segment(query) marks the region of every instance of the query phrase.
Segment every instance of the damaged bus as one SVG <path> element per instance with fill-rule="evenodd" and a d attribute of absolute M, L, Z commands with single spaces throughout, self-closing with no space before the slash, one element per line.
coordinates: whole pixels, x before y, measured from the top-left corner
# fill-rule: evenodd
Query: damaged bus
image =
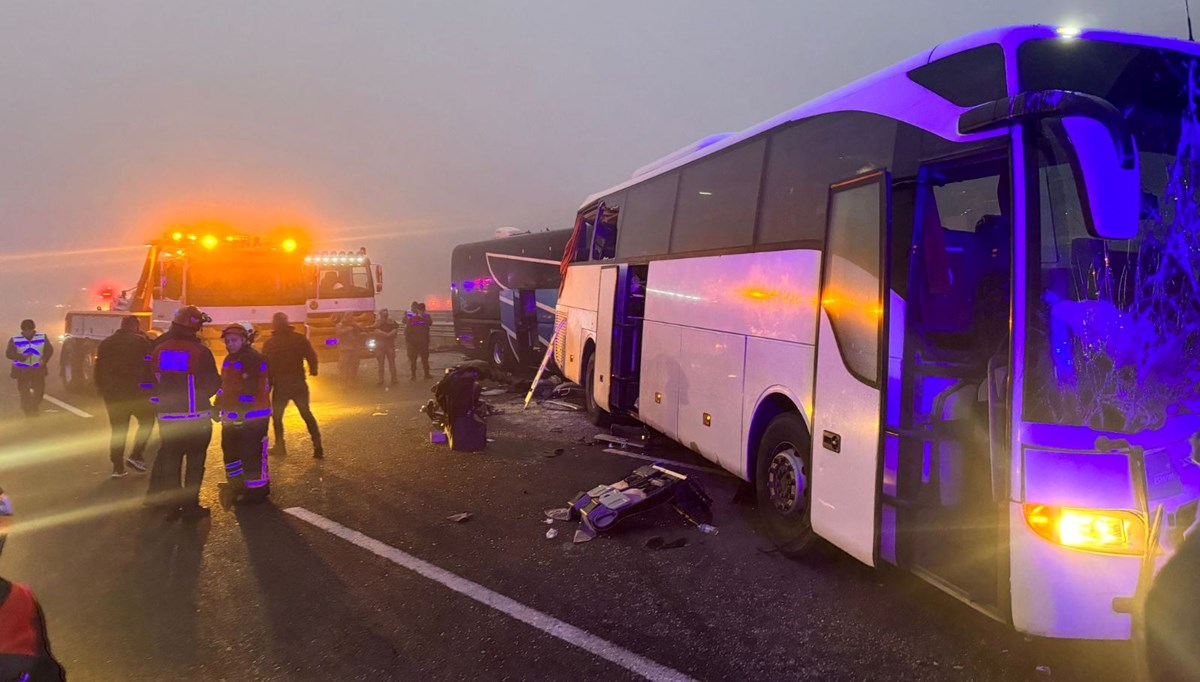
<path fill-rule="evenodd" d="M 739 133 L 712 136 L 635 172 L 630 180 L 589 197 L 580 208 L 557 309 L 556 361 L 570 379 L 585 385 L 589 415 L 599 424 L 613 413 L 629 414 L 754 485 L 764 524 L 781 548 L 798 554 L 825 540 L 869 565 L 895 564 L 1021 632 L 1050 637 L 1117 639 L 1129 638 L 1133 603 L 1194 521 L 1200 488 L 1200 251 L 1196 188 L 1200 162 L 1196 44 L 1151 37 L 1035 26 L 991 30 L 950 42 Z"/>

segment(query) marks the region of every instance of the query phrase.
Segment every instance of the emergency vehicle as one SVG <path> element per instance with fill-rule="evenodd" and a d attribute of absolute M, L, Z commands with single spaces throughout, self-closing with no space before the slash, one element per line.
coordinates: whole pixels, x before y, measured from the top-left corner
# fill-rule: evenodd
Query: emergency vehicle
<path fill-rule="evenodd" d="M 372 264 L 364 247 L 355 252 L 339 251 L 324 251 L 307 254 L 303 260 L 310 288 L 307 310 L 309 336 L 322 362 L 335 360 L 340 349 L 336 328 L 340 316 L 349 313 L 365 332 L 374 328 L 376 320 L 376 294 L 383 290 L 383 266 Z M 358 349 L 361 358 L 374 355 L 375 343 L 371 334 L 363 333 L 362 347 Z"/>
<path fill-rule="evenodd" d="M 202 329 L 199 337 L 219 358 L 225 351 L 219 335 L 222 328 L 233 322 L 248 321 L 261 331 L 270 329 L 272 315 L 278 312 L 286 313 L 297 331 L 309 335 L 308 314 L 324 312 L 317 277 L 323 273 L 313 262 L 307 238 L 296 231 L 278 231 L 261 236 L 230 232 L 174 230 L 147 243 L 148 251 L 136 286 L 124 291 L 104 309 L 67 312 L 61 353 L 60 372 L 65 387 L 72 392 L 91 387 L 96 353 L 99 343 L 118 329 L 122 316 L 137 315 L 143 329 L 153 337 L 166 331 L 177 308 L 189 305 L 200 307 L 213 321 Z M 365 287 L 372 291 L 366 303 L 372 308 L 375 283 L 368 275 Z M 324 346 L 323 339 L 314 339 L 314 345 Z"/>

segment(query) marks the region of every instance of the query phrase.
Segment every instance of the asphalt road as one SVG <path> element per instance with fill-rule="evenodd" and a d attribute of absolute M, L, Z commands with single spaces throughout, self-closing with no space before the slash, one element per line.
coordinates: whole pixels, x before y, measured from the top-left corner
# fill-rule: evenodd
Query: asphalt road
<path fill-rule="evenodd" d="M 87 419 L 48 402 L 40 418 L 20 417 L 11 383 L 0 385 L 0 483 L 11 496 L 20 522 L 0 558 L 0 575 L 32 585 L 46 611 L 54 651 L 73 680 L 607 680 L 639 679 L 956 680 L 1128 680 L 1127 645 L 1027 640 L 907 575 L 868 568 L 840 554 L 805 563 L 781 557 L 756 530 L 753 508 L 734 504 L 735 480 L 692 470 L 713 497 L 717 535 L 702 534 L 666 508 L 588 544 L 572 544 L 573 524 L 544 524 L 543 509 L 562 505 L 577 492 L 620 479 L 640 463 L 580 442 L 595 432 L 580 415 L 537 407 L 519 413 L 515 396 L 495 400 L 508 412 L 491 418 L 488 451 L 465 455 L 429 443 L 427 418 L 417 412 L 432 382 L 403 382 L 389 391 L 374 387 L 373 366 L 362 387 L 350 392 L 324 376 L 314 384 L 314 407 L 325 435 L 326 461 L 316 461 L 295 409 L 288 413 L 289 456 L 272 460 L 272 500 L 226 513 L 216 503 L 216 486 L 223 475 L 215 437 L 202 496 L 213 509 L 212 519 L 198 524 L 170 523 L 141 508 L 146 476 L 110 480 L 104 409 L 94 397 L 65 396 L 52 379 L 50 394 L 95 417 Z M 688 540 L 682 549 L 651 550 L 644 543 L 652 537 Z M 654 455 L 702 466 L 708 464 L 684 450 L 668 450 Z M 460 511 L 473 516 L 460 524 L 446 519 Z M 443 368 L 455 358 L 435 356 Z"/>

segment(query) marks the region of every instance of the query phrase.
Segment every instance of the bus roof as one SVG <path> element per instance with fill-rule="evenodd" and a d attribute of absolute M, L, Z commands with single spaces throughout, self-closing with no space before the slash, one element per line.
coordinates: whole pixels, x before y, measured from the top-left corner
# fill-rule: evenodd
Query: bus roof
<path fill-rule="evenodd" d="M 974 33 L 948 41 L 734 134 L 724 133 L 709 136 L 638 169 L 630 179 L 588 197 L 580 207 L 581 212 L 606 196 L 727 148 L 786 123 L 830 112 L 855 111 L 878 114 L 918 127 L 949 140 L 968 141 L 1003 135 L 1002 130 L 970 135 L 959 135 L 957 127 L 958 116 L 973 107 L 955 105 L 908 78 L 909 71 L 939 59 L 987 44 L 1000 44 L 1004 51 L 1007 93 L 1011 96 L 1017 94 L 1016 48 L 1027 40 L 1059 37 L 1065 40 L 1097 40 L 1173 50 L 1200 56 L 1200 45 L 1178 39 L 1109 31 L 1069 29 L 1043 25 L 1026 25 L 996 28 Z"/>

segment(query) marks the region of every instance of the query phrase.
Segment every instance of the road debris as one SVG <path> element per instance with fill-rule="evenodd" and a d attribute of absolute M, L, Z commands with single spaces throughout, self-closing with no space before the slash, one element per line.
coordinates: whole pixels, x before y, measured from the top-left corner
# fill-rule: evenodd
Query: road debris
<path fill-rule="evenodd" d="M 661 536 L 653 536 L 646 541 L 644 545 L 647 549 L 658 550 L 664 550 L 681 548 L 687 545 L 688 541 L 686 537 L 681 537 L 669 542 L 665 541 Z"/>
<path fill-rule="evenodd" d="M 548 539 L 553 539 L 557 537 L 559 532 L 557 528 L 549 528 L 544 536 Z"/>
<path fill-rule="evenodd" d="M 698 524 L 698 529 L 703 533 L 713 535 L 719 534 L 719 529 L 709 524 L 705 523 Z"/>
<path fill-rule="evenodd" d="M 620 521 L 667 503 L 689 522 L 698 526 L 706 526 L 712 520 L 711 499 L 699 484 L 687 476 L 665 468 L 658 464 L 640 466 L 623 479 L 609 485 L 599 485 L 585 492 L 579 492 L 571 502 L 569 518 L 580 522 L 575 542 L 585 542 L 601 532 L 611 531 Z"/>
<path fill-rule="evenodd" d="M 472 518 L 473 514 L 469 512 L 464 512 L 456 514 L 447 517 L 446 516 L 447 520 L 457 523 L 461 523 L 466 521 Z"/>
<path fill-rule="evenodd" d="M 540 404 L 545 408 L 557 411 L 563 411 L 578 412 L 584 409 L 582 406 L 569 403 L 559 400 L 552 400 L 546 400 L 541 403 Z"/>
<path fill-rule="evenodd" d="M 566 521 L 571 520 L 571 511 L 567 508 L 564 507 L 560 508 L 544 509 L 544 514 L 549 520 Z"/>
<path fill-rule="evenodd" d="M 555 448 L 552 452 L 543 454 L 543 457 L 550 458 L 556 457 L 561 455 L 565 453 L 565 448 Z"/>

